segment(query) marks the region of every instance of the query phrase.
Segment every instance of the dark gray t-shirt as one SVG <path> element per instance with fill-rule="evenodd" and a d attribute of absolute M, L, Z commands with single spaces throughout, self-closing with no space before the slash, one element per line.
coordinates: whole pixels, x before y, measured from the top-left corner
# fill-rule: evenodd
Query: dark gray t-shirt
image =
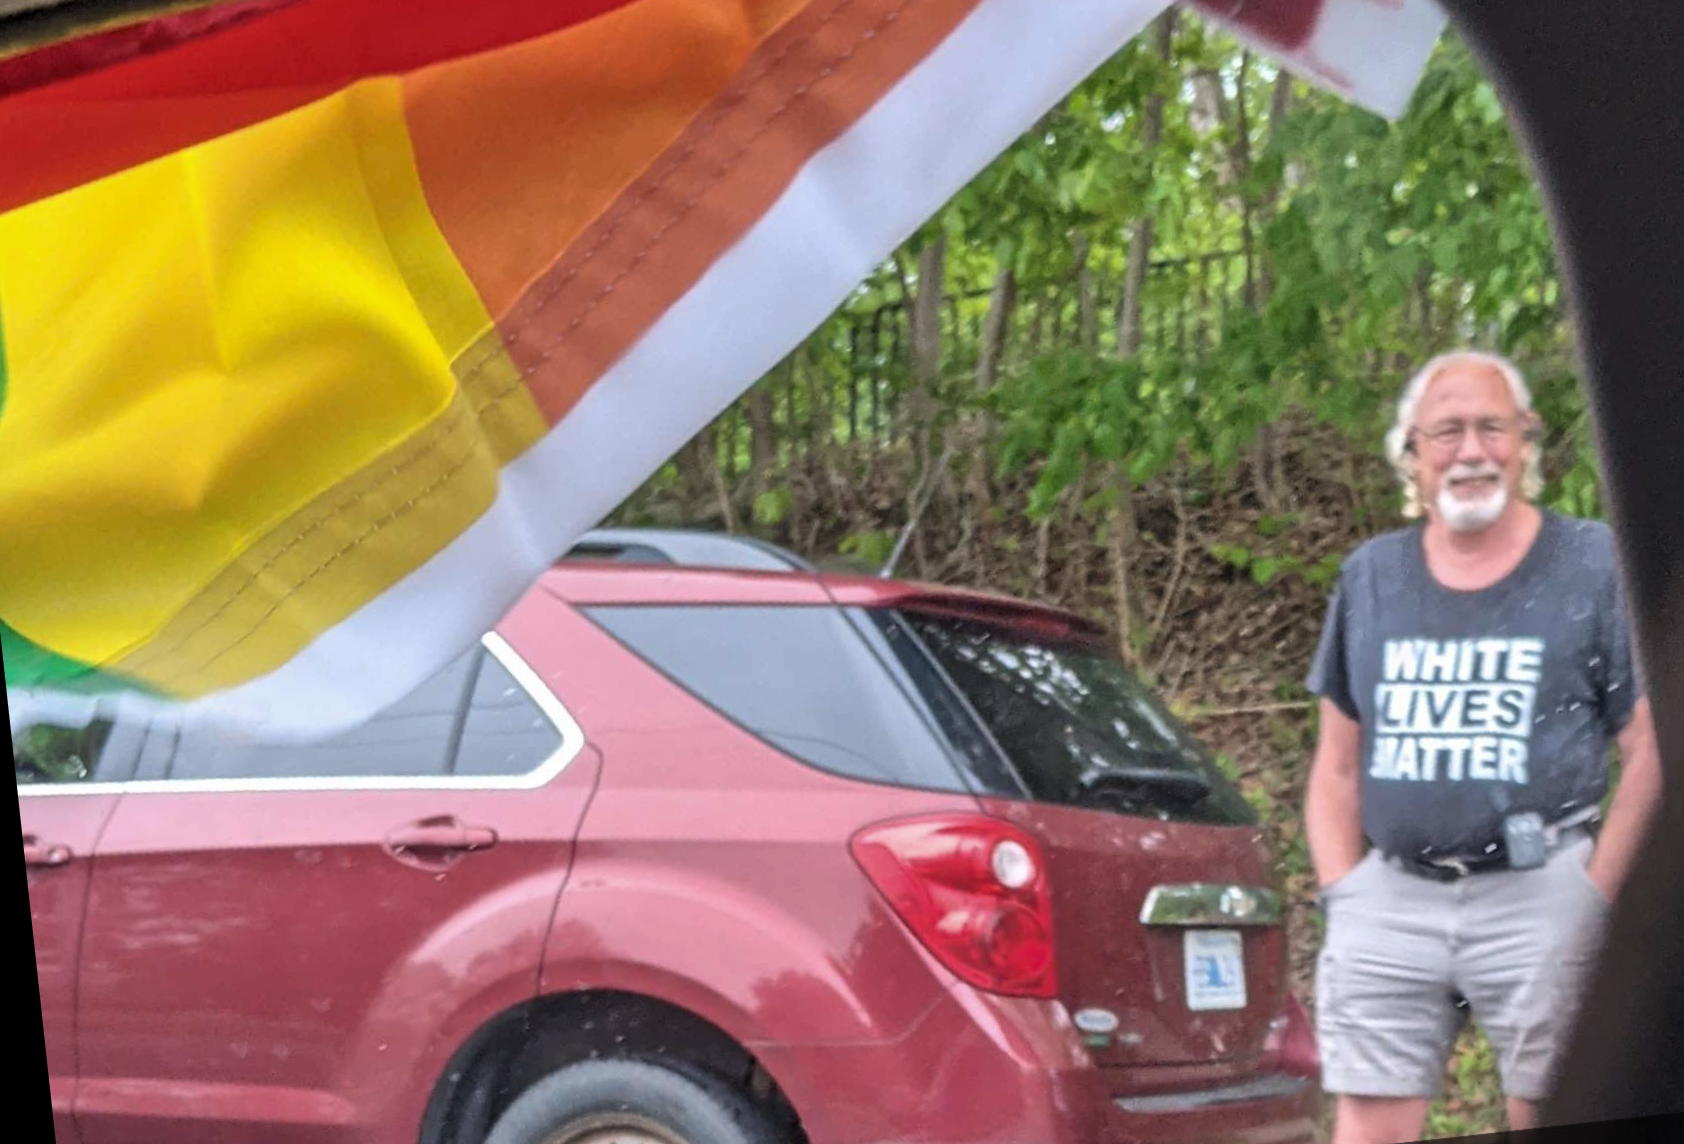
<path fill-rule="evenodd" d="M 1432 578 L 1424 557 L 1421 525 L 1391 532 L 1361 545 L 1344 563 L 1307 684 L 1311 691 L 1333 702 L 1361 725 L 1361 807 L 1364 834 L 1387 854 L 1478 853 L 1501 838 L 1504 815 L 1534 810 L 1550 822 L 1600 801 L 1606 790 L 1610 740 L 1625 726 L 1639 693 L 1611 531 L 1605 524 L 1545 512 L 1540 533 L 1519 566 L 1495 586 L 1475 591 L 1450 590 Z"/>

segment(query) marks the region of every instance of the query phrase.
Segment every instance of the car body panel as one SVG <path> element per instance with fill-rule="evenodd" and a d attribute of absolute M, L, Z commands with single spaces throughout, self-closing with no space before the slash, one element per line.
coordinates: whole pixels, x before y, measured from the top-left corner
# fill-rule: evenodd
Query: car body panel
<path fill-rule="evenodd" d="M 26 845 L 42 849 L 62 848 L 64 861 L 56 866 L 27 864 L 25 869 L 40 999 L 54 1130 L 60 1144 L 75 1144 L 77 1137 L 73 1114 L 78 1078 L 76 1031 L 77 997 L 76 979 L 81 955 L 82 930 L 96 844 L 119 799 L 119 795 L 74 793 L 61 796 L 19 798 L 20 816 Z"/>
<path fill-rule="evenodd" d="M 240 783 L 139 784 L 121 799 L 102 840 L 90 895 L 80 974 L 80 1074 L 76 1114 L 85 1144 L 223 1141 L 231 1131 L 272 1142 L 411 1140 L 436 1072 L 455 1045 L 443 1043 L 447 1027 L 469 1027 L 536 992 L 536 967 L 571 857 L 571 838 L 597 779 L 596 754 L 576 743 L 559 774 L 535 789 L 458 786 L 427 789 L 359 788 L 354 780 L 296 783 L 297 789 L 247 789 Z M 439 868 L 416 868 L 387 850 L 390 831 L 445 815 L 496 832 L 495 844 Z M 543 600 L 528 600 L 504 625 L 515 645 L 550 642 L 554 616 Z"/>

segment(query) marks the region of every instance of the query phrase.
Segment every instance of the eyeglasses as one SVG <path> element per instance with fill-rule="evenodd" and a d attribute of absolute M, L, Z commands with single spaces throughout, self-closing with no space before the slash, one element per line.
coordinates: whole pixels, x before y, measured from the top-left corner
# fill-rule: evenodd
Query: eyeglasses
<path fill-rule="evenodd" d="M 1530 440 L 1536 433 L 1528 418 L 1518 416 L 1507 418 L 1481 418 L 1471 422 L 1452 420 L 1423 427 L 1417 426 L 1411 432 L 1411 436 L 1420 438 L 1436 451 L 1447 452 L 1459 446 L 1467 431 L 1472 428 L 1487 446 L 1507 445 L 1523 434 Z"/>

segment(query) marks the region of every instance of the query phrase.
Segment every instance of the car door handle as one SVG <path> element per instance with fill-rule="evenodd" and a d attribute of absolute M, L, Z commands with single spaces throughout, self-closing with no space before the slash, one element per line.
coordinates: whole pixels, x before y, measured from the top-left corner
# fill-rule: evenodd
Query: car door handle
<path fill-rule="evenodd" d="M 404 825 L 393 830 L 386 836 L 384 848 L 392 857 L 407 864 L 425 869 L 441 869 L 453 864 L 465 854 L 492 848 L 498 840 L 498 834 L 491 828 L 467 824 L 451 816 L 439 816 Z"/>
<path fill-rule="evenodd" d="M 25 865 L 29 867 L 55 867 L 64 865 L 70 862 L 73 856 L 71 849 L 65 845 L 44 843 L 33 835 L 24 835 L 23 840 L 23 853 Z"/>

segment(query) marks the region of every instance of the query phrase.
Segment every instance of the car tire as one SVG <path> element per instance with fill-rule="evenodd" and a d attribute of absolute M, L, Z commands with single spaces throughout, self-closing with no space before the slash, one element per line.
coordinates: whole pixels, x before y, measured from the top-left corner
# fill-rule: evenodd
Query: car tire
<path fill-rule="evenodd" d="M 784 1144 L 788 1140 L 767 1113 L 727 1083 L 702 1070 L 679 1070 L 636 1058 L 587 1061 L 563 1067 L 533 1084 L 502 1112 L 484 1144 Z"/>

